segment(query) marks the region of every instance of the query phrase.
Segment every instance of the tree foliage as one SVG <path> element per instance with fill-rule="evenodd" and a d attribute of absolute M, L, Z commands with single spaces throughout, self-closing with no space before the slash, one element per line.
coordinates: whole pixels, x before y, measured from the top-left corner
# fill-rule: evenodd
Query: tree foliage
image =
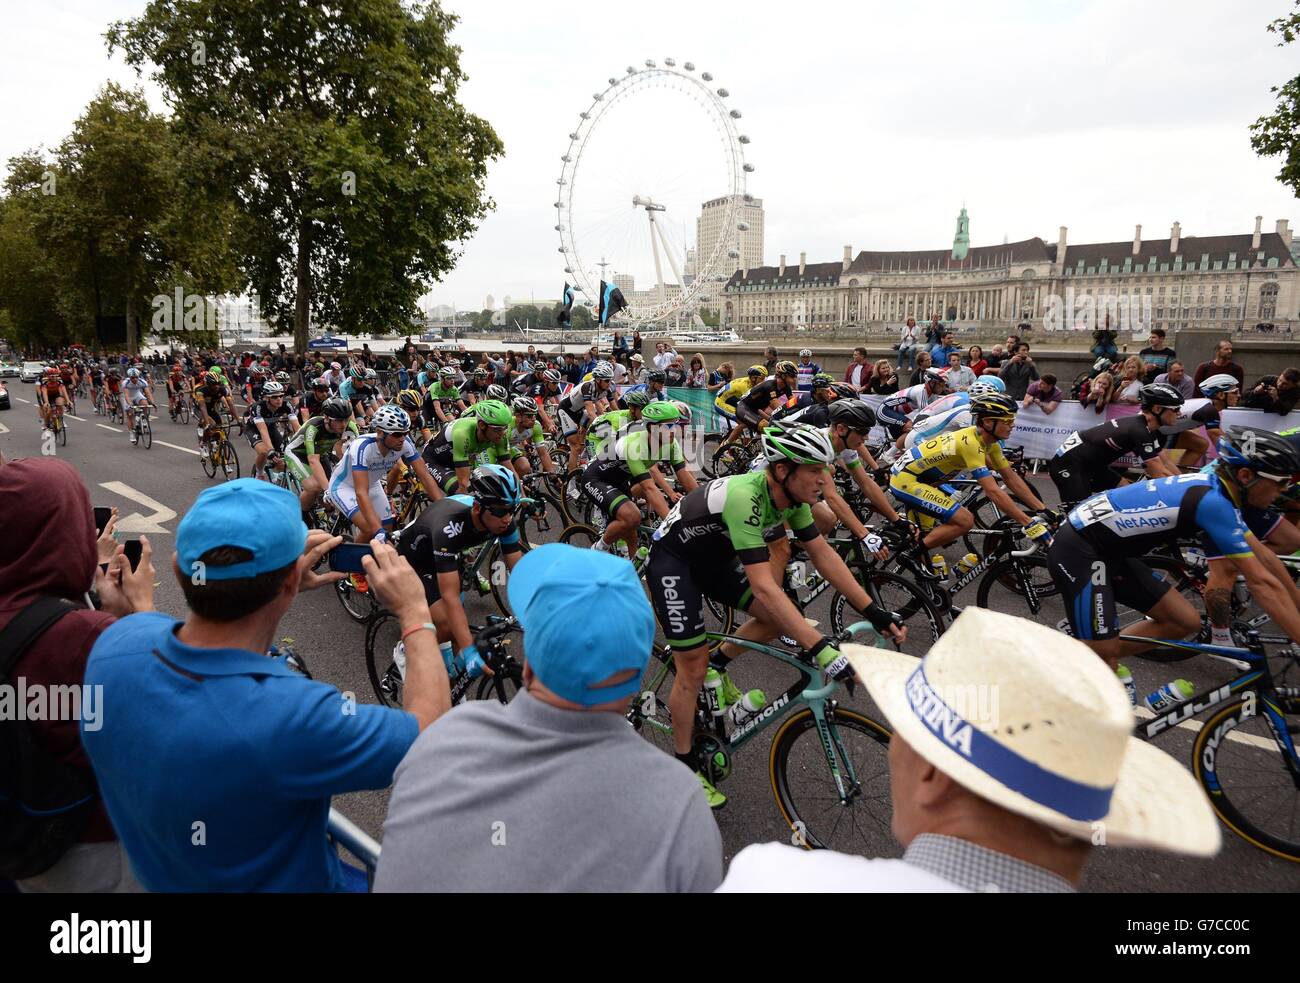
<path fill-rule="evenodd" d="M 1270 89 L 1278 97 L 1274 114 L 1261 117 L 1250 126 L 1252 148 L 1262 157 L 1281 157 L 1281 166 L 1276 178 L 1300 198 L 1300 74 L 1280 86 L 1275 86 Z M 1277 19 L 1267 26 L 1269 31 L 1280 36 L 1279 46 L 1290 44 L 1300 37 L 1300 0 L 1297 0 L 1297 10 L 1286 17 Z"/>
<path fill-rule="evenodd" d="M 309 319 L 346 330 L 404 328 L 417 310 L 416 301 L 456 262 L 458 245 L 470 236 L 493 203 L 484 193 L 487 164 L 504 151 L 489 123 L 465 110 L 456 97 L 465 77 L 448 35 L 457 20 L 434 3 L 403 4 L 400 0 L 336 0 L 330 3 L 285 3 L 281 0 L 151 0 L 141 17 L 112 25 L 107 38 L 139 70 L 150 64 L 174 112 L 178 134 L 209 161 L 208 182 L 233 189 L 237 204 L 241 263 L 267 315 L 293 327 L 299 351 L 305 348 Z"/>

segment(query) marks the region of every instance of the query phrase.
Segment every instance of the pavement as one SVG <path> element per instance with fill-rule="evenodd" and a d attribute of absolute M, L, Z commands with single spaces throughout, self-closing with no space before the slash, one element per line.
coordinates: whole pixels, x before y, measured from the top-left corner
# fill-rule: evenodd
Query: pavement
<path fill-rule="evenodd" d="M 154 441 L 151 450 L 131 446 L 126 432 L 93 415 L 83 400 L 77 417 L 69 417 L 69 443 L 55 452 L 79 470 L 97 506 L 118 506 L 122 517 L 119 528 L 124 538 L 145 534 L 153 545 L 159 580 L 155 596 L 156 609 L 183 618 L 185 606 L 171 562 L 176 524 L 203 489 L 215 483 L 200 470 L 194 426 L 172 423 L 164 412 L 153 420 Z M 1196 860 L 1150 851 L 1102 847 L 1094 850 L 1083 888 L 1096 892 L 1300 891 L 1300 867 L 1259 851 L 1225 829 L 1222 853 L 1210 860 Z M 361 702 L 374 701 L 365 666 L 364 629 L 346 616 L 333 592 L 327 589 L 302 595 L 281 625 L 280 636 L 291 638 L 315 677 L 356 695 Z M 733 774 L 721 785 L 730 802 L 716 814 L 728 859 L 747 844 L 776 840 L 789 843 L 791 836 L 776 806 L 767 772 L 771 730 L 758 736 L 733 757 Z M 43 443 L 31 385 L 12 384 L 13 410 L 0 413 L 0 450 L 8 459 L 41 454 Z M 1141 696 L 1178 674 L 1192 680 L 1199 690 L 1234 674 L 1228 667 L 1204 659 L 1165 667 L 1138 659 L 1130 663 Z M 737 660 L 731 674 L 741 689 L 762 688 L 771 698 L 788 688 L 796 676 L 787 666 L 752 653 Z M 888 857 L 902 854 L 888 830 L 888 779 L 882 768 L 868 793 L 877 806 L 876 824 L 864 830 L 865 854 Z M 335 806 L 380 840 L 388 792 L 376 791 L 338 797 Z M 1157 738 L 1155 744 L 1187 764 L 1195 729 L 1185 725 Z M 469 601 L 470 620 L 476 623 L 497 610 L 490 598 Z M 884 719 L 860 689 L 857 697 L 841 701 L 875 719 Z M 253 452 L 241 437 L 236 444 L 246 476 Z M 1264 776 L 1280 781 L 1281 769 L 1265 760 Z M 957 604 L 974 604 L 974 584 L 957 597 Z M 813 606 L 809 617 L 823 620 L 830 605 Z M 1034 484 L 1045 495 L 1053 490 L 1044 477 Z M 1300 798 L 1283 799 L 1294 813 Z"/>

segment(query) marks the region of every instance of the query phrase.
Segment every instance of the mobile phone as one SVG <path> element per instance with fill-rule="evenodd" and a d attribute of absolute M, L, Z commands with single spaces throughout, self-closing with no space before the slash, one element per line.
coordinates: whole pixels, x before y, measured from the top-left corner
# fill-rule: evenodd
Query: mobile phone
<path fill-rule="evenodd" d="M 122 544 L 124 548 L 124 553 L 130 563 L 132 571 L 135 572 L 142 556 L 142 543 L 139 539 L 125 540 Z"/>
<path fill-rule="evenodd" d="M 331 550 L 328 555 L 329 567 L 331 571 L 350 573 L 363 573 L 362 557 L 374 554 L 369 544 L 343 543 Z"/>
<path fill-rule="evenodd" d="M 97 539 L 102 534 L 111 516 L 112 511 L 111 507 L 94 507 L 93 511 L 96 528 Z"/>

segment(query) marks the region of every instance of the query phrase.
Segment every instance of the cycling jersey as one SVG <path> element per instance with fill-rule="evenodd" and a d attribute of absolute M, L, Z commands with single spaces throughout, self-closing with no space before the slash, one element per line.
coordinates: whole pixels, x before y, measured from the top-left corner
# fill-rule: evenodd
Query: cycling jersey
<path fill-rule="evenodd" d="M 464 384 L 459 390 L 459 394 L 460 398 L 468 403 L 474 400 L 482 399 L 486 398 L 486 391 L 489 385 L 487 382 L 480 384 L 470 381 Z"/>
<path fill-rule="evenodd" d="M 884 423 L 900 427 L 906 423 L 909 416 L 916 411 L 926 407 L 940 398 L 931 393 L 926 383 L 921 383 L 886 397 L 877 410 L 878 418 Z"/>
<path fill-rule="evenodd" d="M 590 456 L 594 458 L 600 454 L 610 437 L 614 436 L 627 429 L 631 424 L 631 411 L 626 409 L 618 409 L 609 411 L 597 417 L 592 423 L 587 435 L 587 442 Z"/>
<path fill-rule="evenodd" d="M 452 495 L 431 504 L 409 525 L 402 531 L 399 538 L 398 553 L 407 559 L 420 577 L 425 589 L 426 602 L 431 605 L 442 599 L 437 577 L 441 573 L 459 572 L 463 553 L 494 538 L 488 530 L 475 528 L 472 514 L 474 498 L 464 495 Z M 521 547 L 518 526 L 513 521 L 498 538 L 502 554 L 520 553 Z"/>
<path fill-rule="evenodd" d="M 145 391 L 148 387 L 148 381 L 142 375 L 134 379 L 128 378 L 124 380 L 123 387 L 124 394 L 133 402 L 139 402 L 146 399 Z"/>
<path fill-rule="evenodd" d="M 817 374 L 821 372 L 821 367 L 815 362 L 806 365 L 801 362 L 797 364 L 797 373 L 798 377 L 797 388 L 803 391 L 811 391 L 813 377 Z"/>
<path fill-rule="evenodd" d="M 1161 432 L 1149 430 L 1142 415 L 1129 415 L 1070 435 L 1049 463 L 1049 472 L 1063 503 L 1078 502 L 1090 496 L 1117 487 L 1121 476 L 1109 466 L 1126 453 L 1135 452 L 1144 462 L 1158 456 L 1164 439 Z"/>
<path fill-rule="evenodd" d="M 669 464 L 674 470 L 680 470 L 687 465 L 680 445 L 675 438 L 660 429 L 653 440 L 647 429 L 633 429 L 616 438 L 613 453 L 594 459 L 584 471 L 584 477 L 589 474 L 604 482 L 634 485 L 650 478 L 650 467 L 661 462 Z"/>
<path fill-rule="evenodd" d="M 973 426 L 975 422 L 969 408 L 969 394 L 960 391 L 933 403 L 915 415 L 912 420 L 913 426 L 906 436 L 904 442 L 905 449 L 910 449 L 919 443 L 945 433 L 967 428 Z"/>
<path fill-rule="evenodd" d="M 905 452 L 893 466 L 890 477 L 908 476 L 925 483 L 934 484 L 968 471 L 974 479 L 979 479 L 991 475 L 991 469 L 1001 470 L 1010 466 L 997 441 L 984 445 L 976 428 L 972 426 L 967 428 L 934 437 Z"/>
<path fill-rule="evenodd" d="M 430 439 L 423 452 L 424 459 L 430 466 L 454 470 L 469 467 L 484 451 L 490 455 L 490 463 L 510 460 L 517 455 L 503 436 L 493 444 L 479 438 L 477 430 L 479 420 L 477 416 L 469 415 L 445 425 Z"/>
<path fill-rule="evenodd" d="M 764 562 L 768 555 L 768 548 L 763 536 L 764 530 L 787 522 L 800 540 L 809 541 L 819 536 L 809 505 L 804 504 L 778 509 L 772 500 L 765 472 L 751 472 L 715 479 L 701 486 L 678 501 L 667 518 L 655 531 L 652 552 L 663 551 L 685 559 L 722 556 L 737 557 L 745 564 Z"/>
<path fill-rule="evenodd" d="M 747 376 L 734 379 L 720 390 L 715 397 L 715 405 L 718 409 L 728 412 L 734 412 L 735 406 L 743 396 L 747 394 L 752 385 Z"/>
<path fill-rule="evenodd" d="M 612 394 L 612 390 L 599 390 L 596 380 L 587 380 L 571 388 L 560 401 L 563 409 L 576 418 L 578 414 L 583 413 L 587 400 L 595 403 L 603 399 L 608 399 Z"/>
<path fill-rule="evenodd" d="M 392 518 L 391 506 L 384 489 L 384 478 L 395 463 L 400 459 L 410 467 L 419 457 L 409 438 L 404 438 L 401 447 L 395 451 L 383 446 L 376 435 L 367 435 L 349 443 L 342 465 L 334 469 L 327 494 L 329 501 L 351 521 L 358 514 L 357 492 L 353 476 L 355 472 L 366 472 L 369 476 L 369 498 L 379 519 L 385 523 Z"/>
<path fill-rule="evenodd" d="M 763 381 L 753 386 L 742 396 L 737 405 L 742 406 L 755 412 L 764 412 L 772 405 L 773 398 L 787 398 L 791 395 L 790 391 L 781 388 L 776 377 L 769 377 Z"/>
<path fill-rule="evenodd" d="M 532 427 L 524 430 L 519 430 L 513 422 L 506 432 L 505 437 L 505 443 L 510 447 L 512 459 L 526 455 L 528 445 L 540 444 L 545 438 L 541 425 L 535 421 Z M 479 463 L 495 463 L 491 458 L 494 451 L 484 451 L 478 457 Z"/>
<path fill-rule="evenodd" d="M 220 384 L 208 385 L 206 384 L 194 387 L 193 394 L 195 400 L 202 405 L 214 406 L 229 395 L 228 390 Z M 110 385 L 110 391 L 114 388 Z"/>
<path fill-rule="evenodd" d="M 426 405 L 435 402 L 441 402 L 454 405 L 461 397 L 461 392 L 457 386 L 449 384 L 445 386 L 441 382 L 429 388 L 426 397 Z"/>
<path fill-rule="evenodd" d="M 348 436 L 355 437 L 359 436 L 359 431 L 354 418 L 349 418 L 343 433 L 337 434 L 330 430 L 325 417 L 318 415 L 310 418 L 293 436 L 285 448 L 286 452 L 297 451 L 300 447 L 307 458 L 317 454 L 323 459 L 332 458 L 333 452 L 339 441 Z"/>

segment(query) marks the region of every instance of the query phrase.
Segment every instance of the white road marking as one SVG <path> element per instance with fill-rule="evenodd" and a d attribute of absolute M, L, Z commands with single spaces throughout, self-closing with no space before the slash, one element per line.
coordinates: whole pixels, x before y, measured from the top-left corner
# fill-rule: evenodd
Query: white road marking
<path fill-rule="evenodd" d="M 124 432 L 118 428 L 103 424 L 96 423 L 95 425 L 101 428 L 117 433 Z"/>
<path fill-rule="evenodd" d="M 32 401 L 24 399 L 20 397 L 13 397 L 21 402 L 26 404 L 31 405 Z"/>
<path fill-rule="evenodd" d="M 4 424 L 0 424 L 0 434 L 7 433 L 11 432 Z"/>
<path fill-rule="evenodd" d="M 199 451 L 189 448 L 179 446 L 155 438 L 153 443 L 197 456 L 201 456 Z"/>
<path fill-rule="evenodd" d="M 154 514 L 143 516 L 137 512 L 132 513 L 119 521 L 116 528 L 120 532 L 163 534 L 169 533 L 161 524 L 175 518 L 177 513 L 139 491 L 124 483 L 115 481 L 100 483 L 100 487 L 128 499 L 136 502 L 152 510 Z"/>

